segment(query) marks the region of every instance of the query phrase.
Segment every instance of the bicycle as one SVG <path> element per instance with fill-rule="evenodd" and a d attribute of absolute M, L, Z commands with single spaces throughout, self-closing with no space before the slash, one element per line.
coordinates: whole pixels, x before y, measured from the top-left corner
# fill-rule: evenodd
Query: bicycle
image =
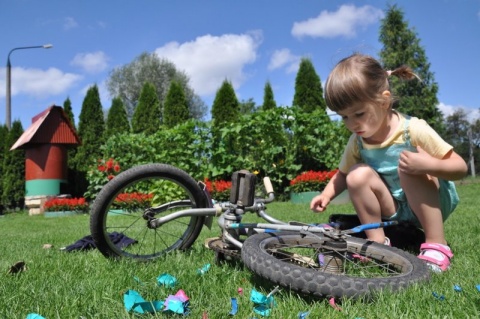
<path fill-rule="evenodd" d="M 319 225 L 277 220 L 265 212 L 267 204 L 273 201 L 275 197 L 272 185 L 268 178 L 264 179 L 266 194 L 262 199 L 255 196 L 256 176 L 246 171 L 235 172 L 232 177 L 231 193 L 229 202 L 213 203 L 204 183 L 198 182 L 184 171 L 168 164 L 145 164 L 126 170 L 107 183 L 98 194 L 92 206 L 90 227 L 92 236 L 99 251 L 108 258 L 132 258 L 138 260 L 153 260 L 175 250 L 185 250 L 192 246 L 204 225 L 211 228 L 214 217 L 218 217 L 218 224 L 222 232 L 220 237 L 209 241 L 208 246 L 215 251 L 217 260 L 239 258 L 251 271 L 275 284 L 315 297 L 364 297 L 383 289 L 398 290 L 429 279 L 429 271 L 425 263 L 406 251 L 372 242 L 352 235 L 367 229 L 392 226 L 397 222 L 386 222 L 356 226 L 342 231 L 337 225 Z M 110 235 L 114 230 L 135 240 L 136 245 L 116 246 Z M 241 223 L 242 217 L 247 212 L 255 213 L 268 223 Z"/>

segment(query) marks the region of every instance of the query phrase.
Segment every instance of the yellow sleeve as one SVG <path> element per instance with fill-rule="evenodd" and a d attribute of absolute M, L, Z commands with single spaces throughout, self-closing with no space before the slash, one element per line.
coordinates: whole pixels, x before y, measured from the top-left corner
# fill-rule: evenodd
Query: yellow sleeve
<path fill-rule="evenodd" d="M 412 118 L 410 124 L 410 135 L 411 141 L 413 146 L 419 146 L 432 156 L 439 159 L 443 158 L 443 157 L 454 148 L 450 144 L 443 140 L 443 138 L 424 120 L 416 118 Z"/>
<path fill-rule="evenodd" d="M 342 173 L 347 174 L 350 170 L 351 167 L 356 164 L 362 162 L 359 151 L 357 142 L 357 138 L 356 134 L 352 134 L 350 137 L 348 142 L 345 148 L 339 165 L 339 169 Z"/>

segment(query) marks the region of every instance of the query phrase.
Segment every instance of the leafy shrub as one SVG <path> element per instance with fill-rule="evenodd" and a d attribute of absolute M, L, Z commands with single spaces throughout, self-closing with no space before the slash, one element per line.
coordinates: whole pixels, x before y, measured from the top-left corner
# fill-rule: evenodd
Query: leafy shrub
<path fill-rule="evenodd" d="M 110 180 L 120 173 L 121 168 L 118 162 L 112 158 L 107 159 L 109 160 L 99 159 L 96 166 L 91 168 L 87 173 L 87 179 L 89 183 L 87 190 L 84 196 L 89 199 L 94 199 L 103 186 Z"/>

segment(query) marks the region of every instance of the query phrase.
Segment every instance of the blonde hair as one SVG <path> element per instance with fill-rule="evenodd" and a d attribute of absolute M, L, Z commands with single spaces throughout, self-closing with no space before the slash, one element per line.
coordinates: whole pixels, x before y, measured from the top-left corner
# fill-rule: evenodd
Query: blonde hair
<path fill-rule="evenodd" d="M 388 78 L 392 74 L 402 79 L 409 80 L 415 78 L 420 78 L 407 66 L 401 66 L 391 71 L 384 70 L 378 61 L 370 56 L 356 53 L 341 60 L 334 68 L 327 79 L 325 87 L 325 97 L 326 103 L 329 109 L 335 112 L 344 110 L 356 103 L 367 103 L 382 104 L 388 101 L 391 107 L 395 99 L 392 95 L 385 97 L 382 93 L 390 89 Z"/>

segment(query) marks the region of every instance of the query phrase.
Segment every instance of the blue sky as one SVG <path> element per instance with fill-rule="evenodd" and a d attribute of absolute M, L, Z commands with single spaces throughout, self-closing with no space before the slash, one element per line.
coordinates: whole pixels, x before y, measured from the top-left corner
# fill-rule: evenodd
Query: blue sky
<path fill-rule="evenodd" d="M 380 22 L 388 5 L 395 1 L 268 0 L 180 0 L 176 1 L 148 0 L 125 1 L 59 0 L 42 1 L 34 0 L 2 0 L 0 4 L 0 59 L 4 59 L 0 71 L 0 123 L 5 123 L 6 93 L 6 61 L 11 48 L 51 44 L 51 49 L 29 49 L 13 51 L 10 57 L 12 68 L 11 82 L 12 121 L 20 119 L 25 130 L 30 125 L 32 117 L 53 104 L 62 106 L 66 98 L 70 98 L 77 123 L 84 97 L 89 87 L 95 83 L 99 87 L 103 109 L 111 107 L 111 99 L 104 83 L 114 68 L 131 62 L 143 52 L 154 52 L 174 63 L 189 75 L 192 88 L 210 107 L 218 89 L 225 78 L 231 81 L 240 100 L 254 99 L 257 104 L 263 103 L 263 91 L 266 81 L 270 81 L 277 105 L 292 105 L 295 77 L 301 57 L 309 57 L 323 83 L 337 61 L 355 51 L 377 56 L 382 47 L 378 40 Z M 480 105 L 479 84 L 480 66 L 480 0 L 406 0 L 396 4 L 403 10 L 405 19 L 421 40 L 439 88 L 439 108 L 447 115 L 456 109 L 463 108 L 477 118 Z"/>

